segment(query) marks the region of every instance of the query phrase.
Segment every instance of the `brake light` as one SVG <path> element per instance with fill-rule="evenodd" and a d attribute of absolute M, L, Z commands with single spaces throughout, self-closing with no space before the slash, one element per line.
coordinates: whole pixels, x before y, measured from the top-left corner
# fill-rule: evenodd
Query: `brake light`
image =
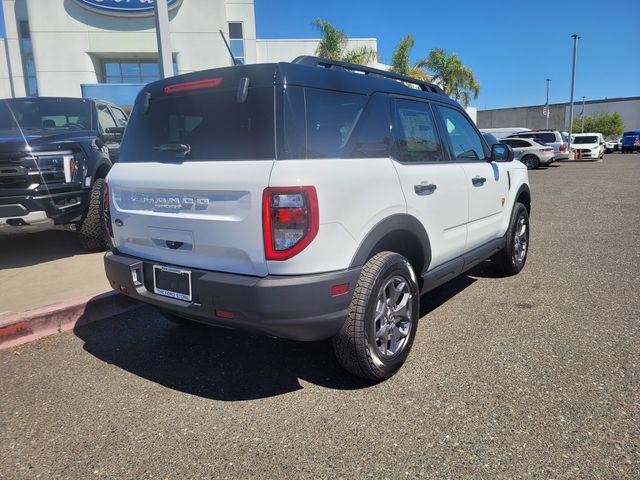
<path fill-rule="evenodd" d="M 222 78 L 218 77 L 214 78 L 175 84 L 164 87 L 164 93 L 169 94 L 181 92 L 186 91 L 218 87 L 222 82 Z"/>
<path fill-rule="evenodd" d="M 560 152 L 565 152 L 567 150 L 567 146 L 564 142 L 560 147 Z"/>
<path fill-rule="evenodd" d="M 110 210 L 109 187 L 107 182 L 105 179 L 104 186 L 104 192 L 103 190 L 104 197 L 103 201 L 104 215 L 104 219 L 106 228 L 110 237 L 113 238 L 113 230 L 111 221 Z"/>
<path fill-rule="evenodd" d="M 317 234 L 319 227 L 319 216 L 317 194 L 314 186 L 302 186 L 298 187 L 270 187 L 265 189 L 263 193 L 263 232 L 266 260 L 286 260 L 296 255 L 309 245 Z"/>

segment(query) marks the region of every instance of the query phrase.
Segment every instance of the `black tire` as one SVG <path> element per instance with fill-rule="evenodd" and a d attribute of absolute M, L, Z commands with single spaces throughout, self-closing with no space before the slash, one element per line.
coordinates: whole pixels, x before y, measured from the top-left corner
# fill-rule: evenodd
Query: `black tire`
<path fill-rule="evenodd" d="M 534 155 L 530 154 L 526 154 L 528 155 L 523 156 L 521 161 L 525 164 L 529 170 L 536 169 L 540 168 L 540 162 L 539 158 Z"/>
<path fill-rule="evenodd" d="M 496 271 L 506 276 L 516 275 L 524 268 L 530 247 L 530 228 L 528 211 L 522 203 L 516 203 L 513 209 L 508 230 L 506 234 L 506 247 L 492 257 L 492 265 Z M 526 241 L 524 253 L 524 257 L 521 259 L 516 248 L 516 235 L 523 219 L 526 227 L 525 235 Z"/>
<path fill-rule="evenodd" d="M 164 308 L 155 307 L 158 312 L 166 319 L 171 322 L 177 325 L 184 326 L 192 327 L 197 326 L 202 324 L 184 317 L 182 317 L 168 310 L 162 309 Z"/>
<path fill-rule="evenodd" d="M 349 308 L 349 314 L 340 331 L 333 337 L 333 346 L 338 363 L 349 372 L 362 378 L 380 381 L 391 377 L 404 363 L 410 351 L 415 335 L 419 313 L 419 305 L 420 299 L 416 277 L 411 266 L 404 256 L 389 251 L 376 254 L 364 265 L 355 288 Z M 387 313 L 375 320 L 376 307 L 394 305 L 399 307 L 405 298 L 408 327 L 405 331 L 397 327 L 406 322 L 400 322 L 394 327 L 387 321 L 389 310 L 382 307 Z M 402 291 L 401 296 L 384 303 L 378 297 L 384 289 L 386 299 L 387 285 L 406 288 L 406 292 Z M 390 326 L 404 335 L 396 344 L 398 350 L 394 353 L 390 353 L 393 346 Z M 380 337 L 376 336 L 376 324 L 382 325 L 387 333 Z M 386 356 L 381 350 L 386 350 Z"/>
<path fill-rule="evenodd" d="M 77 226 L 77 233 L 79 241 L 83 248 L 90 250 L 104 250 L 109 248 L 108 233 L 106 232 L 105 217 L 106 216 L 104 196 L 104 179 L 95 179 L 91 192 L 88 205 L 84 217 Z"/>

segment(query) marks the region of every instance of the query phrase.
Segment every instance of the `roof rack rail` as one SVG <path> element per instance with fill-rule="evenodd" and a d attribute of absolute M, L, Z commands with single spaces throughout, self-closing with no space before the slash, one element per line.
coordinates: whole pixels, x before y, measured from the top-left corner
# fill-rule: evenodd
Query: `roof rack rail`
<path fill-rule="evenodd" d="M 442 88 L 432 83 L 426 82 L 403 75 L 383 70 L 365 66 L 313 56 L 304 55 L 294 59 L 292 63 L 310 66 L 320 66 L 326 68 L 331 68 L 335 67 L 347 70 L 361 72 L 366 75 L 374 75 L 382 77 L 416 85 L 423 91 L 444 95 L 446 95 Z"/>

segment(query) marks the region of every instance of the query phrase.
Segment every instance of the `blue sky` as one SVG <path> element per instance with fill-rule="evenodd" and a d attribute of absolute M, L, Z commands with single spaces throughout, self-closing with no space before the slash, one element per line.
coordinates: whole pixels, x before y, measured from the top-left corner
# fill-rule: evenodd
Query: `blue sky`
<path fill-rule="evenodd" d="M 460 0 L 456 2 L 416 0 L 320 0 L 316 1 L 286 0 L 255 0 L 257 34 L 259 38 L 302 38 L 319 36 L 310 23 L 317 18 L 322 18 L 345 30 L 351 37 L 374 37 L 378 39 L 378 48 L 383 62 L 389 62 L 394 47 L 404 34 L 413 33 L 416 45 L 413 50 L 413 60 L 426 56 L 430 48 L 439 47 L 457 53 L 474 72 L 481 86 L 481 92 L 476 104 L 480 109 L 545 103 L 545 78 L 551 78 L 551 103 L 568 101 L 570 90 L 572 32 L 580 33 L 576 87 L 576 98 L 596 99 L 640 95 L 640 0 L 572 0 L 560 2 L 549 0 L 510 1 L 490 0 Z M 5 33 L 0 21 L 0 37 Z"/>
<path fill-rule="evenodd" d="M 580 35 L 576 84 L 576 99 L 584 96 L 588 99 L 640 95 L 640 0 L 573 0 L 560 2 L 548 0 L 509 1 L 487 0 L 454 1 L 398 0 L 331 0 L 313 1 L 287 0 L 255 0 L 257 32 L 259 38 L 298 37 L 312 37 L 318 34 L 310 25 L 315 18 L 322 18 L 345 30 L 351 37 L 376 37 L 382 62 L 389 63 L 394 47 L 404 34 L 413 33 L 415 40 L 413 59 L 425 57 L 431 48 L 438 47 L 457 53 L 476 75 L 482 89 L 476 105 L 481 109 L 545 103 L 545 78 L 552 78 L 550 102 L 569 101 L 570 90 L 572 42 L 570 35 L 575 32 Z"/>

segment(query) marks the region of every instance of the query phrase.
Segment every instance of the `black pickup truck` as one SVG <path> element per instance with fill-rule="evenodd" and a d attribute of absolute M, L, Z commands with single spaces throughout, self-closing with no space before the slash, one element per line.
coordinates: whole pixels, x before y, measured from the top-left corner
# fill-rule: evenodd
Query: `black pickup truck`
<path fill-rule="evenodd" d="M 104 223 L 104 180 L 112 165 L 118 158 L 121 140 L 128 120 L 124 110 L 117 106 L 98 100 L 75 98 L 38 97 L 0 100 L 0 234 L 40 230 L 62 226 L 76 230 L 81 244 L 91 250 L 107 248 L 108 244 Z"/>

